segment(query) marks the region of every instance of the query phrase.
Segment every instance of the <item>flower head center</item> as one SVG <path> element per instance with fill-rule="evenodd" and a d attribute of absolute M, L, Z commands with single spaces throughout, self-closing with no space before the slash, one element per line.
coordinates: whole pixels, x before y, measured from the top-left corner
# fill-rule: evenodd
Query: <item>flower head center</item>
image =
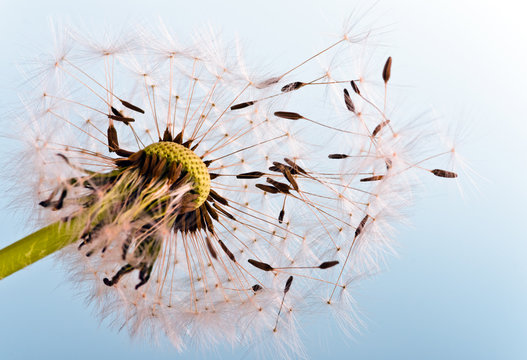
<path fill-rule="evenodd" d="M 209 195 L 210 189 L 210 176 L 207 167 L 200 157 L 186 147 L 174 142 L 162 141 L 150 145 L 143 149 L 146 155 L 155 155 L 160 158 L 165 158 L 168 164 L 176 163 L 181 165 L 184 171 L 188 173 L 193 183 L 193 189 L 198 196 L 195 201 L 196 208 L 200 207 L 205 202 Z"/>

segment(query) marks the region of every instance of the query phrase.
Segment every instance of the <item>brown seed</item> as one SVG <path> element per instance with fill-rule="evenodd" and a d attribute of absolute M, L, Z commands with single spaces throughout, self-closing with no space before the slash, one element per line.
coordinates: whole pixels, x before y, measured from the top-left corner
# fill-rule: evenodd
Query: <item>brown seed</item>
<path fill-rule="evenodd" d="M 211 189 L 209 193 L 210 197 L 214 200 L 218 202 L 223 205 L 228 206 L 229 203 L 228 202 L 225 198 L 221 196 L 215 191 Z"/>
<path fill-rule="evenodd" d="M 173 139 L 168 127 L 167 127 L 164 132 L 163 137 L 163 141 L 172 141 Z"/>
<path fill-rule="evenodd" d="M 269 264 L 258 261 L 252 259 L 248 259 L 248 262 L 252 265 L 261 270 L 266 271 L 271 271 L 275 269 L 269 265 Z"/>
<path fill-rule="evenodd" d="M 215 250 L 212 245 L 211 241 L 210 241 L 209 237 L 205 237 L 206 242 L 208 250 L 213 258 L 216 259 L 217 259 L 217 254 Z"/>
<path fill-rule="evenodd" d="M 284 158 L 284 160 L 287 164 L 291 166 L 295 172 L 307 174 L 307 172 L 299 166 L 293 161 L 287 158 Z"/>
<path fill-rule="evenodd" d="M 174 183 L 175 182 L 180 178 L 181 173 L 182 169 L 182 165 L 177 163 L 172 163 L 169 167 L 168 171 L 168 175 L 167 175 L 170 181 Z"/>
<path fill-rule="evenodd" d="M 254 101 L 247 101 L 249 102 L 245 102 L 233 105 L 234 106 L 231 106 L 230 110 L 236 110 L 245 108 L 251 106 L 256 102 Z"/>
<path fill-rule="evenodd" d="M 294 82 L 284 86 L 281 88 L 281 92 L 288 92 L 296 90 L 306 85 L 305 83 L 299 82 Z"/>
<path fill-rule="evenodd" d="M 185 214 L 182 215 L 177 217 L 177 224 L 179 231 L 180 229 L 182 233 L 187 231 L 187 225 L 186 227 L 187 221 L 186 223 L 186 218 Z M 188 201 L 186 206 L 185 204 L 185 208 L 188 204 Z"/>
<path fill-rule="evenodd" d="M 144 158 L 143 162 L 140 169 L 140 173 L 144 175 L 145 174 L 149 172 L 150 164 L 152 160 L 152 156 L 151 154 L 147 154 Z"/>
<path fill-rule="evenodd" d="M 436 176 L 440 177 L 449 178 L 457 178 L 458 175 L 456 173 L 444 170 L 439 169 L 435 169 L 430 171 L 432 173 Z"/>
<path fill-rule="evenodd" d="M 299 188 L 297 183 L 293 176 L 288 168 L 285 168 L 283 171 L 284 176 L 293 187 L 296 191 L 299 191 Z"/>
<path fill-rule="evenodd" d="M 355 238 L 357 238 L 362 232 L 368 219 L 369 219 L 369 215 L 366 215 L 361 221 L 355 232 Z"/>
<path fill-rule="evenodd" d="M 108 286 L 113 286 L 113 285 L 118 283 L 120 278 L 124 275 L 134 270 L 135 268 L 129 264 L 125 264 L 127 265 L 122 266 L 118 272 L 113 276 L 111 280 L 107 278 L 103 278 L 103 283 Z M 85 255 L 89 256 L 89 252 Z"/>
<path fill-rule="evenodd" d="M 283 219 L 285 214 L 285 210 L 283 209 L 282 209 L 279 214 L 278 220 L 280 224 L 283 223 Z"/>
<path fill-rule="evenodd" d="M 214 208 L 221 212 L 224 215 L 228 218 L 236 221 L 236 219 L 233 215 L 229 213 L 216 203 L 213 203 Z"/>
<path fill-rule="evenodd" d="M 355 82 L 355 81 L 352 80 L 351 83 L 352 88 L 355 93 L 359 95 L 360 95 L 360 91 L 358 87 Z"/>
<path fill-rule="evenodd" d="M 282 183 L 268 177 L 266 180 L 269 183 L 279 190 L 279 191 L 283 193 L 288 194 L 291 188 L 290 187 L 290 186 L 284 183 Z"/>
<path fill-rule="evenodd" d="M 186 213 L 185 215 L 188 220 L 187 221 L 189 225 L 189 230 L 193 232 L 194 232 L 198 229 L 202 228 L 201 216 L 201 212 L 200 208 L 196 208 L 195 211 L 191 211 Z"/>
<path fill-rule="evenodd" d="M 273 331 L 275 332 L 277 331 L 277 327 L 281 311 L 284 303 L 285 297 L 291 286 L 293 280 L 293 276 L 290 276 L 286 282 L 286 284 L 284 290 L 284 294 L 282 298 L 281 304 L 278 312 L 275 324 Z"/>
<path fill-rule="evenodd" d="M 255 84 L 255 87 L 259 89 L 262 89 L 277 83 L 281 80 L 282 77 L 273 77 L 259 83 Z"/>
<path fill-rule="evenodd" d="M 276 188 L 275 187 L 263 184 L 256 184 L 255 186 L 260 189 L 266 192 L 274 194 L 279 193 L 279 190 Z"/>
<path fill-rule="evenodd" d="M 260 285 L 256 284 L 252 286 L 252 290 L 255 292 L 256 292 L 262 289 L 262 287 Z"/>
<path fill-rule="evenodd" d="M 115 152 L 119 147 L 117 131 L 113 125 L 109 125 L 107 132 L 108 140 L 108 144 L 109 152 Z"/>
<path fill-rule="evenodd" d="M 209 214 L 214 220 L 218 221 L 219 217 L 218 218 L 218 214 L 214 208 L 207 202 L 204 203 L 206 209 Z"/>
<path fill-rule="evenodd" d="M 60 196 L 58 201 L 55 204 L 53 208 L 53 210 L 59 210 L 63 207 L 64 201 L 67 195 L 67 189 L 63 189 Z"/>
<path fill-rule="evenodd" d="M 123 106 L 127 107 L 127 108 L 140 113 L 144 114 L 145 112 L 145 111 L 138 107 L 126 101 L 122 100 L 120 100 Z"/>
<path fill-rule="evenodd" d="M 135 122 L 135 119 L 128 117 L 119 116 L 108 114 L 110 115 L 107 115 L 110 119 L 122 122 L 126 124 L 127 125 L 131 122 Z"/>
<path fill-rule="evenodd" d="M 190 181 L 190 175 L 182 170 L 182 172 L 180 176 L 177 180 L 172 186 L 176 188 Z M 183 197 L 183 199 L 188 199 L 188 201 L 193 201 L 192 197 L 193 199 L 197 198 L 197 194 L 190 193 L 186 193 Z"/>
<path fill-rule="evenodd" d="M 154 178 L 158 178 L 162 175 L 165 170 L 167 163 L 167 158 L 165 157 L 161 157 L 163 158 L 160 158 L 156 165 L 153 168 L 151 175 Z"/>
<path fill-rule="evenodd" d="M 144 155 L 144 151 L 142 150 L 141 150 L 134 153 L 128 157 L 128 160 L 134 163 L 140 163 Z"/>
<path fill-rule="evenodd" d="M 241 179 L 254 179 L 259 178 L 264 175 L 266 174 L 258 171 L 252 171 L 254 172 L 249 172 L 240 174 L 236 176 L 236 178 Z"/>
<path fill-rule="evenodd" d="M 116 149 L 115 152 L 116 154 L 122 157 L 129 157 L 134 154 L 134 152 L 119 148 L 120 149 Z"/>
<path fill-rule="evenodd" d="M 157 164 L 158 159 L 157 155 L 153 154 L 147 154 L 144 161 L 140 171 L 142 175 L 148 174 L 152 171 L 153 167 Z"/>
<path fill-rule="evenodd" d="M 43 207 L 47 207 L 50 206 L 53 198 L 56 194 L 56 191 L 54 191 L 48 199 L 44 200 L 39 202 L 39 205 Z"/>
<path fill-rule="evenodd" d="M 284 290 L 284 295 L 289 291 L 293 281 L 293 276 L 290 276 L 286 282 L 286 284 Z"/>
<path fill-rule="evenodd" d="M 382 180 L 384 177 L 384 175 L 376 175 L 378 176 L 373 176 L 365 178 L 360 179 L 361 182 L 366 182 Z"/>
<path fill-rule="evenodd" d="M 202 206 L 198 208 L 193 212 L 190 213 L 194 213 L 195 221 L 195 226 L 196 230 L 200 230 L 203 229 L 203 223 L 204 220 L 201 213 L 204 211 L 206 211 L 205 207 L 202 204 Z"/>
<path fill-rule="evenodd" d="M 345 104 L 348 110 L 355 113 L 355 107 L 347 89 L 345 89 L 343 90 L 344 94 L 344 98 Z"/>
<path fill-rule="evenodd" d="M 387 158 L 385 158 L 385 162 L 387 170 L 390 170 L 393 165 L 393 163 L 391 159 Z"/>
<path fill-rule="evenodd" d="M 234 255 L 226 246 L 223 242 L 222 240 L 218 240 L 219 243 L 223 250 L 227 255 L 233 262 L 236 262 L 235 256 Z"/>
<path fill-rule="evenodd" d="M 269 167 L 269 169 L 270 171 L 283 173 L 286 169 L 287 170 L 292 174 L 298 174 L 299 172 L 287 165 L 276 162 L 273 163 L 276 165 Z"/>
<path fill-rule="evenodd" d="M 344 154 L 330 154 L 329 153 L 328 158 L 333 159 L 343 159 L 348 157 L 348 155 Z"/>
<path fill-rule="evenodd" d="M 382 76 L 385 83 L 386 83 L 389 81 L 391 74 L 392 57 L 388 57 L 383 69 Z"/>
<path fill-rule="evenodd" d="M 304 118 L 303 116 L 299 114 L 294 112 L 279 111 L 274 113 L 275 116 L 286 119 L 293 120 L 303 119 Z"/>
<path fill-rule="evenodd" d="M 324 262 L 321 264 L 319 266 L 320 269 L 327 269 L 337 265 L 338 263 L 339 265 L 339 261 L 335 260 L 336 261 L 330 261 Z"/>
<path fill-rule="evenodd" d="M 206 224 L 207 229 L 210 233 L 214 233 L 214 226 L 211 218 L 208 212 L 203 212 L 203 217 L 205 221 L 205 226 Z"/>
<path fill-rule="evenodd" d="M 272 166 L 268 168 L 270 169 L 268 170 L 275 172 L 282 172 L 283 166 Z"/>
<path fill-rule="evenodd" d="M 177 136 L 173 139 L 173 143 L 174 142 L 178 144 L 182 144 L 183 137 L 183 133 L 181 131 L 180 134 L 179 132 Z"/>
<path fill-rule="evenodd" d="M 59 153 L 55 154 L 65 161 L 65 163 L 71 166 L 71 164 L 69 160 L 64 154 Z"/>
<path fill-rule="evenodd" d="M 377 125 L 372 134 L 373 137 L 375 137 L 384 127 L 390 123 L 390 120 L 387 120 Z"/>
<path fill-rule="evenodd" d="M 123 117 L 122 113 L 112 106 L 111 109 L 112 113 L 117 116 L 122 117 Z"/>

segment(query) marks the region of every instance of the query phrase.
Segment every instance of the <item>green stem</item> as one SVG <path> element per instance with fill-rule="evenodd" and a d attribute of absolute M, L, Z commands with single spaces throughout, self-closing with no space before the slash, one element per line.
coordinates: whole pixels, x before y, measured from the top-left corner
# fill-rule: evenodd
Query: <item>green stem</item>
<path fill-rule="evenodd" d="M 0 280 L 21 269 L 57 251 L 79 239 L 79 237 L 85 225 L 87 219 L 83 216 L 79 216 L 71 219 L 67 222 L 60 221 L 47 226 L 2 249 L 0 251 Z"/>

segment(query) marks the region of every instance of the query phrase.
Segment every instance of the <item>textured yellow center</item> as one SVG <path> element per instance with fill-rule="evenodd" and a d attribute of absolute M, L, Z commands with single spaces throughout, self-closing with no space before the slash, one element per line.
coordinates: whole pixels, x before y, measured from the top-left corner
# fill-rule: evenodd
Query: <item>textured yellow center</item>
<path fill-rule="evenodd" d="M 210 190 L 210 177 L 207 167 L 199 156 L 189 149 L 177 143 L 163 141 L 149 145 L 144 150 L 146 154 L 154 154 L 160 157 L 166 158 L 168 163 L 176 163 L 181 164 L 183 168 L 190 176 L 193 182 L 194 191 L 198 194 L 198 198 L 195 200 L 196 208 L 202 205 L 208 197 Z"/>

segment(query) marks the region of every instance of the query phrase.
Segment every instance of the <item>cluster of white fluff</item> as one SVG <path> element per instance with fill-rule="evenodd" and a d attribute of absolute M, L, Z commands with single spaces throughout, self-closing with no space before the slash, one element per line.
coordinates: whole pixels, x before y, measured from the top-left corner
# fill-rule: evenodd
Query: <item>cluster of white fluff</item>
<path fill-rule="evenodd" d="M 74 189 L 69 179 L 87 176 L 86 170 L 104 173 L 114 170 L 116 155 L 108 152 L 107 128 L 111 121 L 118 132 L 120 148 L 135 152 L 161 139 L 166 128 L 174 137 L 184 128 L 184 140 L 192 139 L 200 145 L 193 151 L 205 161 L 213 159 L 208 172 L 218 175 L 211 182 L 211 188 L 230 203 L 225 208 L 235 219 L 218 212 L 214 234 L 204 231 L 184 234 L 174 231 L 169 221 L 158 224 L 154 236 L 161 239 L 161 249 L 148 282 L 136 290 L 137 270 L 122 277 L 116 285 L 106 287 L 102 278 L 110 278 L 123 264 L 121 258 L 122 246 L 138 227 L 131 212 L 115 213 L 94 235 L 91 243 L 79 250 L 77 242 L 61 251 L 71 268 L 72 279 L 89 293 L 100 314 L 118 327 L 126 327 L 132 335 L 151 336 L 165 335 L 179 350 L 189 343 L 208 348 L 220 343 L 259 344 L 272 338 L 274 348 L 282 354 L 300 350 L 296 328 L 302 314 L 327 309 L 353 328 L 356 323 L 351 284 L 360 277 L 376 271 L 385 254 L 392 252 L 393 228 L 403 217 L 412 200 L 419 175 L 426 176 L 439 165 L 439 155 L 447 157 L 454 153 L 454 148 L 430 148 L 430 127 L 424 130 L 392 104 L 389 76 L 385 63 L 386 57 L 363 66 L 364 60 L 372 58 L 353 34 L 347 33 L 313 59 L 306 53 L 286 72 L 261 77 L 248 71 L 235 50 L 227 50 L 215 36 L 197 36 L 194 43 L 180 45 L 172 32 L 164 28 L 157 32 L 137 32 L 129 38 L 103 39 L 101 43 L 69 30 L 59 30 L 59 47 L 48 60 L 39 59 L 41 66 L 28 70 L 28 81 L 37 93 L 27 104 L 31 116 L 22 126 L 26 138 L 31 138 L 31 154 L 35 164 L 37 203 L 57 189 L 70 189 L 63 208 L 56 211 L 41 209 L 52 222 L 82 213 L 83 190 Z M 292 174 L 298 191 L 282 172 L 269 170 L 275 162 L 297 165 L 303 170 Z M 267 177 L 288 185 L 290 194 L 265 192 L 254 184 L 272 185 Z M 109 119 L 112 106 L 135 121 L 127 124 Z M 240 179 L 235 176 L 255 170 L 266 174 L 256 179 Z M 273 270 L 267 272 L 249 263 L 249 258 L 269 265 Z M 121 104 L 121 99 L 145 110 L 142 115 Z M 326 269 L 318 267 L 329 260 L 340 262 Z M 282 87 L 301 81 L 297 89 L 286 91 Z M 332 59 L 325 68 L 316 64 L 322 59 Z M 294 278 L 289 291 L 283 291 L 290 276 Z M 211 241 L 217 257 L 213 257 L 206 241 Z M 105 200 L 107 189 L 94 189 Z M 231 257 L 219 244 L 220 239 L 231 253 Z M 173 196 L 178 200 L 189 188 Z M 283 223 L 277 220 L 283 208 Z M 160 188 L 155 196 L 164 196 Z"/>

